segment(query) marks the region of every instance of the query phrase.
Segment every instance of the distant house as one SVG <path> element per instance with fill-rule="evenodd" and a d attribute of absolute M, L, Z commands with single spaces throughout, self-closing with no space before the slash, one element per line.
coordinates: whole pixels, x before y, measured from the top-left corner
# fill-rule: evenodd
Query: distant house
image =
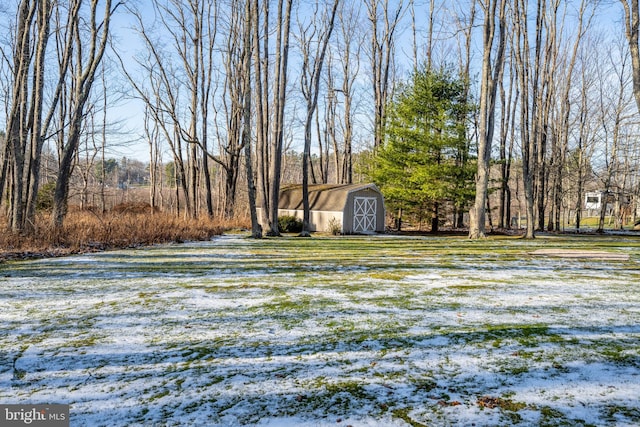
<path fill-rule="evenodd" d="M 602 198 L 603 192 L 587 192 L 585 195 L 585 201 L 584 206 L 586 210 L 601 210 Z"/>
<path fill-rule="evenodd" d="M 630 194 L 616 194 L 611 192 L 597 191 L 593 191 L 585 193 L 585 199 L 584 208 L 586 211 L 586 216 L 598 216 L 604 204 L 605 206 L 605 216 L 618 215 L 623 223 L 626 218 L 633 216 L 640 217 L 640 201 Z M 640 225 L 640 220 L 638 220 L 636 225 Z"/>
<path fill-rule="evenodd" d="M 351 184 L 345 185 L 329 184 L 309 185 L 310 221 L 310 231 L 328 231 L 335 226 L 339 226 L 342 234 L 363 234 L 379 232 L 385 232 L 385 212 L 384 201 L 381 191 L 373 184 Z M 282 188 L 279 200 L 279 216 L 289 215 L 303 219 L 303 206 L 302 185 L 289 185 Z"/>

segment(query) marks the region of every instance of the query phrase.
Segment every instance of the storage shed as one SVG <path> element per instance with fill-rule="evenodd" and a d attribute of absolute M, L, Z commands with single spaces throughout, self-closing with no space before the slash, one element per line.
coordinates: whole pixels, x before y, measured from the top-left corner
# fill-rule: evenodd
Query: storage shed
<path fill-rule="evenodd" d="M 364 234 L 385 231 L 385 212 L 384 201 L 381 191 L 373 184 L 349 184 L 343 185 L 333 184 L 309 185 L 310 223 L 310 231 L 329 231 L 333 225 L 340 225 L 342 234 Z M 302 189 L 302 185 L 289 185 L 282 188 L 279 200 L 279 216 L 291 215 L 302 219 L 304 215 Z"/>

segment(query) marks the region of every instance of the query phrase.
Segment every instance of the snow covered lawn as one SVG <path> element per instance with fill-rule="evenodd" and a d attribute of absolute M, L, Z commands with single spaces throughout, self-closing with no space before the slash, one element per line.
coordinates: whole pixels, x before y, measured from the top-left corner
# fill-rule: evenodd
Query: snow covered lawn
<path fill-rule="evenodd" d="M 251 240 L 241 236 L 223 236 L 212 241 L 25 262 L 0 264 L 0 403 L 70 403 L 71 426 L 191 425 L 206 426 L 256 425 L 260 426 L 607 425 L 640 425 L 640 239 L 620 237 L 542 237 L 531 242 L 510 238 L 493 238 L 479 243 L 462 238 L 328 237 Z M 611 257 L 547 256 L 546 250 L 596 251 L 620 255 Z"/>

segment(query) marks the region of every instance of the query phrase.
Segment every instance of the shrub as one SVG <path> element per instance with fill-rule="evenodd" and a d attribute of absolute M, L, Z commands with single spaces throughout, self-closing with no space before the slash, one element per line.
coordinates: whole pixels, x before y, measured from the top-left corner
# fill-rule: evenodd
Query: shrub
<path fill-rule="evenodd" d="M 29 257 L 40 257 L 88 252 L 99 250 L 145 246 L 162 243 L 207 240 L 222 233 L 224 229 L 216 219 L 203 216 L 196 219 L 188 219 L 169 213 L 146 213 L 108 212 L 104 214 L 82 210 L 71 209 L 68 214 L 61 229 L 52 227 L 50 213 L 40 213 L 36 219 L 35 232 L 27 234 L 19 234 L 8 232 L 0 233 L 0 263 L 6 259 L 19 259 Z M 0 216 L 0 227 L 8 227 L 7 218 Z"/>
<path fill-rule="evenodd" d="M 302 231 L 303 226 L 303 222 L 298 217 L 292 216 L 286 215 L 288 216 L 282 216 L 278 217 L 278 225 L 279 231 L 289 233 L 297 233 Z"/>
<path fill-rule="evenodd" d="M 112 212 L 117 213 L 138 214 L 142 214 L 153 213 L 157 212 L 157 208 L 152 208 L 149 203 L 139 202 L 136 203 L 130 202 L 128 203 L 122 203 L 118 204 L 111 209 Z"/>
<path fill-rule="evenodd" d="M 53 205 L 55 189 L 56 183 L 52 182 L 40 186 L 37 197 L 36 205 L 37 211 L 48 211 L 52 209 Z"/>
<path fill-rule="evenodd" d="M 342 226 L 339 220 L 334 217 L 333 217 L 328 221 L 327 231 L 333 235 L 337 235 L 341 234 L 342 230 Z"/>

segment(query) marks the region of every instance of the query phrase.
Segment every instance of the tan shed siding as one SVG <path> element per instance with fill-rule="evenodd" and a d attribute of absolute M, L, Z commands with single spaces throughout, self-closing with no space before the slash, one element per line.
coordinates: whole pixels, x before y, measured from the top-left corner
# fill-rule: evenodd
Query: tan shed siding
<path fill-rule="evenodd" d="M 310 231 L 314 231 L 321 232 L 328 231 L 330 222 L 334 217 L 341 225 L 343 221 L 343 213 L 336 211 L 310 211 Z M 293 216 L 303 221 L 304 216 L 304 210 L 283 209 L 279 209 L 279 216 Z"/>
<path fill-rule="evenodd" d="M 385 232 L 385 210 L 383 196 L 374 184 L 322 184 L 309 186 L 310 218 L 310 231 L 327 231 L 332 218 L 340 222 L 344 234 L 354 233 L 354 201 L 356 197 L 375 198 L 376 202 L 375 224 L 377 232 Z M 303 219 L 302 185 L 286 185 L 281 190 L 279 202 L 279 215 L 291 215 Z"/>
<path fill-rule="evenodd" d="M 343 222 L 343 213 L 335 211 L 311 211 L 310 214 L 311 222 L 314 224 L 311 226 L 316 228 L 312 231 L 326 232 L 329 231 L 329 226 L 332 219 L 337 220 L 341 225 Z"/>

